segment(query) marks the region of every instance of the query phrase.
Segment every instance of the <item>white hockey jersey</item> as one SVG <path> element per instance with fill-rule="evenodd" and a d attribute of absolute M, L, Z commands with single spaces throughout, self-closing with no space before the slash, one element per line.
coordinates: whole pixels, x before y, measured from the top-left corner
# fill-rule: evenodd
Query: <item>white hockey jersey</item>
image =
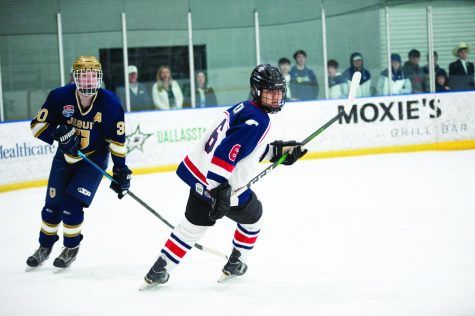
<path fill-rule="evenodd" d="M 213 126 L 211 126 L 195 148 L 186 156 L 177 169 L 178 176 L 205 199 L 210 199 L 208 191 L 227 180 L 233 189 L 233 193 L 231 197 L 231 206 L 241 205 L 247 201 L 251 194 L 250 189 L 236 191 L 245 186 L 257 173 L 258 165 L 267 155 L 269 147 L 265 140 L 270 128 L 270 120 L 267 112 L 252 101 L 245 101 L 226 110 Z"/>

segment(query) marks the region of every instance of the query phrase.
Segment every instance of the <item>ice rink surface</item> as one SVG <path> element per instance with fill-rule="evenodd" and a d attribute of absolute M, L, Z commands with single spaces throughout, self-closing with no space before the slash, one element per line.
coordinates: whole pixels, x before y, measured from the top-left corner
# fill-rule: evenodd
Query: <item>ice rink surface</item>
<path fill-rule="evenodd" d="M 57 243 L 50 259 L 36 271 L 25 273 L 25 261 L 36 249 L 45 188 L 30 189 L 0 194 L 0 207 L 2 218 L 0 222 L 0 315 L 249 315 L 402 316 L 475 316 L 475 151 L 460 151 L 381 155 L 319 160 L 304 160 L 290 167 L 280 167 L 260 181 L 254 188 L 264 207 L 264 224 L 255 247 L 248 260 L 249 270 L 245 276 L 225 284 L 216 283 L 225 260 L 196 249 L 189 252 L 165 286 L 146 292 L 137 291 L 144 276 L 155 260 L 170 231 L 165 225 L 130 197 L 118 200 L 104 180 L 91 207 L 86 211 L 83 229 L 84 238 L 77 260 L 69 270 L 53 274 L 52 261 L 60 252 L 61 242 Z M 183 215 L 188 189 L 172 172 L 133 177 L 132 191 L 172 223 L 178 223 Z M 230 252 L 235 223 L 225 218 L 210 229 L 200 243 L 225 252 Z"/>

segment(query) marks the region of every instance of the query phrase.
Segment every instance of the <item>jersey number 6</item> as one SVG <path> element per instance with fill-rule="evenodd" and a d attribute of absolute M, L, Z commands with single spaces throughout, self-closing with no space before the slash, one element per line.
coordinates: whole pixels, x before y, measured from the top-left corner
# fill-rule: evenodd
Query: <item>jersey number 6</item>
<path fill-rule="evenodd" d="M 224 119 L 217 127 L 210 136 L 210 137 L 207 141 L 205 147 L 205 151 L 207 154 L 211 153 L 211 152 L 216 144 L 219 132 L 221 132 L 226 122 L 226 119 Z"/>

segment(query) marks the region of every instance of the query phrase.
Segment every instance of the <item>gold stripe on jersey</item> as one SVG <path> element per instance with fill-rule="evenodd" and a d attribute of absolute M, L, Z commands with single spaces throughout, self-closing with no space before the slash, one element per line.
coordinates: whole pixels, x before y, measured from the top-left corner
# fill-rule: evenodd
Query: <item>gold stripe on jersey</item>
<path fill-rule="evenodd" d="M 125 157 L 126 153 L 126 149 L 125 145 L 117 142 L 111 141 L 109 145 L 109 149 L 113 155 L 120 157 Z"/>
<path fill-rule="evenodd" d="M 79 162 L 82 158 L 78 156 L 73 156 L 68 154 L 64 154 L 65 159 L 67 163 L 72 164 Z M 92 151 L 84 154 L 87 156 L 88 156 L 95 152 L 95 150 Z"/>
<path fill-rule="evenodd" d="M 42 122 L 37 122 L 39 123 L 35 123 L 31 124 L 31 129 L 34 136 L 34 137 L 38 138 L 44 130 L 48 128 L 49 124 L 50 123 Z"/>
<path fill-rule="evenodd" d="M 95 101 L 98 94 L 98 93 L 95 94 L 92 100 L 90 105 L 86 111 L 84 113 L 82 107 L 78 94 L 79 92 L 78 93 L 77 89 L 75 94 L 78 107 L 80 112 L 83 116 L 88 114 L 92 109 Z"/>

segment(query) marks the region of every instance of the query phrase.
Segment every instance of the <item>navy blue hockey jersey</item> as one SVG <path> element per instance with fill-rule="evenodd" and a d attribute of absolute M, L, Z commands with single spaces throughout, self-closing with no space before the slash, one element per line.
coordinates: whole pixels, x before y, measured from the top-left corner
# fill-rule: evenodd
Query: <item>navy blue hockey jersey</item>
<path fill-rule="evenodd" d="M 90 106 L 85 109 L 81 107 L 75 84 L 69 84 L 65 86 L 55 89 L 50 92 L 44 104 L 36 116 L 31 122 L 31 129 L 34 136 L 50 144 L 54 141 L 52 134 L 58 125 L 63 124 L 74 126 L 80 135 L 81 139 L 80 147 L 81 151 L 92 158 L 97 157 L 104 157 L 110 150 L 115 167 L 121 167 L 125 166 L 125 132 L 124 113 L 119 100 L 112 92 L 100 88 L 94 97 Z M 64 154 L 64 159 L 71 164 L 81 161 L 81 157 Z"/>

